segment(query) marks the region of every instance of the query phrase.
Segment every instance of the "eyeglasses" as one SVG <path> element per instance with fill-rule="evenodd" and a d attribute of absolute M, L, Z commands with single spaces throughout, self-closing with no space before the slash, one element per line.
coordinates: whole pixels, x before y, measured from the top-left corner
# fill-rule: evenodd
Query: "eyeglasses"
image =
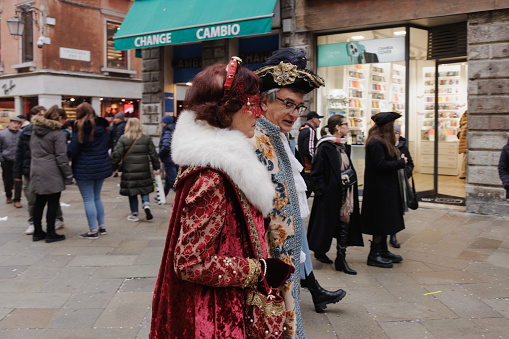
<path fill-rule="evenodd" d="M 346 122 L 344 123 L 339 124 L 340 126 L 345 125 L 349 126 L 348 125 L 348 123 Z"/>
<path fill-rule="evenodd" d="M 285 106 L 286 110 L 288 113 L 292 113 L 296 108 L 300 114 L 304 113 L 307 109 L 307 107 L 303 105 L 298 106 L 294 103 L 280 98 L 276 96 L 276 99 L 282 102 Z"/>

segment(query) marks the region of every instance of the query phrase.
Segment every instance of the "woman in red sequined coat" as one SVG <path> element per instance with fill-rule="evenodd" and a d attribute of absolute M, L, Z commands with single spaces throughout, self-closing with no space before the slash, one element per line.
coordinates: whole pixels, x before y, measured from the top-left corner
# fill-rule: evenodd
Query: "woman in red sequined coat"
<path fill-rule="evenodd" d="M 150 338 L 246 338 L 246 291 L 258 283 L 260 270 L 266 269 L 267 282 L 274 287 L 281 285 L 294 268 L 276 260 L 258 260 L 267 257 L 263 216 L 272 209 L 272 200 L 275 193 L 267 170 L 257 159 L 248 141 L 253 136 L 256 120 L 261 114 L 259 107 L 259 90 L 261 82 L 254 73 L 233 63 L 233 59 L 228 65 L 233 81 L 227 79 L 226 65 L 217 65 L 209 67 L 197 75 L 186 95 L 185 108 L 178 120 L 172 141 L 172 156 L 179 169 L 176 184 L 177 189 L 164 252 L 154 294 Z"/>

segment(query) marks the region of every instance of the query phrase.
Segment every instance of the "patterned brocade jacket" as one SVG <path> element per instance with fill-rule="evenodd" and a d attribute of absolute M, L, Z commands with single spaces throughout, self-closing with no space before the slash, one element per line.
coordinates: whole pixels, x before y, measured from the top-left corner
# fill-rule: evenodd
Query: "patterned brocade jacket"
<path fill-rule="evenodd" d="M 276 195 L 273 201 L 273 208 L 269 214 L 270 224 L 266 234 L 267 247 L 270 257 L 278 258 L 295 267 L 295 271 L 291 278 L 283 286 L 283 295 L 287 311 L 286 337 L 295 338 L 305 338 L 302 325 L 299 302 L 300 266 L 300 261 L 302 226 L 298 198 L 296 192 L 290 161 L 284 147 L 284 140 L 279 127 L 263 117 L 258 119 L 254 137 L 249 140 L 255 148 L 255 152 L 259 160 L 270 171 L 272 182 L 276 191 Z"/>
<path fill-rule="evenodd" d="M 268 257 L 265 242 L 265 227 L 263 217 L 270 212 L 274 190 L 265 167 L 259 163 L 247 138 L 239 131 L 215 128 L 201 121 L 197 121 L 193 112 L 183 111 L 180 116 L 174 135 L 172 146 L 172 155 L 175 163 L 181 166 L 176 183 L 177 190 L 169 226 L 167 238 L 153 299 L 151 332 L 150 339 L 183 338 L 247 338 L 245 313 L 246 309 L 246 294 L 257 281 L 260 268 L 259 257 Z"/>

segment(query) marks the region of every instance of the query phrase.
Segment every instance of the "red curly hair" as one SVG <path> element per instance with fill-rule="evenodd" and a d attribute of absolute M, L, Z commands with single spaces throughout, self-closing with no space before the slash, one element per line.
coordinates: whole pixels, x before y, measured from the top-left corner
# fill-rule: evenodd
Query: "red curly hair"
<path fill-rule="evenodd" d="M 262 83 L 259 77 L 247 68 L 238 67 L 231 89 L 225 96 L 224 85 L 226 77 L 226 64 L 218 64 L 208 67 L 196 75 L 193 81 L 193 85 L 187 91 L 184 104 L 185 108 L 196 112 L 196 119 L 205 121 L 214 127 L 223 128 L 227 128 L 231 126 L 232 118 L 233 114 L 240 110 L 245 102 L 238 96 L 249 95 L 257 95 L 262 87 Z"/>

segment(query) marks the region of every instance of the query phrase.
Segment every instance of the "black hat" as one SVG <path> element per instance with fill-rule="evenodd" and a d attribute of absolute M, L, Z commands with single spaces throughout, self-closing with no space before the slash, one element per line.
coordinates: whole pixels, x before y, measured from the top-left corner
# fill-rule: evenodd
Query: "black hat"
<path fill-rule="evenodd" d="M 275 88 L 280 88 L 289 87 L 297 89 L 307 93 L 314 89 L 324 86 L 325 82 L 321 77 L 306 69 L 306 53 L 304 49 L 286 48 L 274 52 L 272 56 L 267 59 L 263 66 L 254 72 L 261 78 L 263 85 L 262 92 Z"/>
<path fill-rule="evenodd" d="M 318 114 L 318 113 L 314 111 L 310 111 L 307 115 L 306 118 L 308 120 L 310 120 L 316 117 L 321 119 L 321 118 L 325 117 Z"/>
<path fill-rule="evenodd" d="M 377 114 L 371 117 L 371 118 L 376 124 L 380 126 L 395 120 L 401 117 L 401 114 L 394 112 L 381 112 Z"/>

